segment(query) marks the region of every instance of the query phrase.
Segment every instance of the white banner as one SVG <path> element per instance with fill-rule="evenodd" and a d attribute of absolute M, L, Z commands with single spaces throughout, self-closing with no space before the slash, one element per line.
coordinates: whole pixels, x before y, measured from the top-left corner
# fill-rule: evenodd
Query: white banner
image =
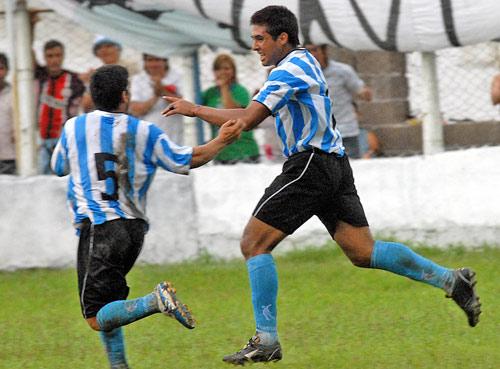
<path fill-rule="evenodd" d="M 286 6 L 297 15 L 300 28 L 300 39 L 302 43 L 326 43 L 355 50 L 430 51 L 455 46 L 469 45 L 500 38 L 500 0 L 341 0 L 277 0 L 273 4 Z M 250 47 L 250 32 L 249 19 L 254 12 L 270 4 L 268 1 L 220 0 L 127 0 L 103 1 L 73 0 L 44 0 L 47 6 L 78 23 L 95 33 L 103 34 L 141 51 L 160 55 L 187 54 L 201 44 L 228 48 L 242 53 Z"/>

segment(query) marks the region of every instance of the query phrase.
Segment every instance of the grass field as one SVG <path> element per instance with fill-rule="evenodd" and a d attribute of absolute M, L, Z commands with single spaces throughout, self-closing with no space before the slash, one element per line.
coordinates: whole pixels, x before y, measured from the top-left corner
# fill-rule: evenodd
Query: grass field
<path fill-rule="evenodd" d="M 382 271 L 354 268 L 335 246 L 297 251 L 276 258 L 280 279 L 279 308 L 279 330 L 285 358 L 278 364 L 268 364 L 265 368 L 322 369 L 348 368 L 365 369 L 469 369 L 500 369 L 500 248 L 488 248 L 472 251 L 455 248 L 447 250 L 420 248 L 420 253 L 450 267 L 471 266 L 478 272 L 478 291 L 484 306 L 480 324 L 475 328 L 469 328 L 464 313 L 450 300 L 444 298 L 444 292 Z M 136 266 L 129 275 L 130 298 L 149 293 L 157 282 L 166 278 L 174 281 L 181 298 L 193 308 L 199 326 L 191 332 L 165 316 L 156 315 L 125 327 L 129 362 L 134 369 L 230 368 L 221 361 L 221 357 L 240 348 L 253 333 L 254 328 L 246 270 L 243 260 L 220 262 L 207 258 L 188 263 L 160 266 Z M 107 369 L 107 362 L 97 334 L 89 329 L 80 315 L 74 270 L 27 270 L 0 274 L 0 369 Z"/>

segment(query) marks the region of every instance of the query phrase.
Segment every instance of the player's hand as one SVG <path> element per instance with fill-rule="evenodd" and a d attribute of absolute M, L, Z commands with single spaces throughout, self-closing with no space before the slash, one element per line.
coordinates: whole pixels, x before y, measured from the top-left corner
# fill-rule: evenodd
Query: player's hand
<path fill-rule="evenodd" d="M 162 115 L 167 117 L 176 114 L 180 114 L 185 116 L 194 117 L 195 115 L 194 111 L 197 105 L 194 104 L 186 100 L 177 97 L 169 96 L 162 96 L 162 98 L 170 104 L 166 109 L 162 111 Z"/>
<path fill-rule="evenodd" d="M 240 119 L 234 120 L 234 119 L 228 121 L 221 126 L 219 130 L 217 138 L 221 141 L 226 145 L 230 144 L 239 138 L 244 127 L 244 122 Z"/>

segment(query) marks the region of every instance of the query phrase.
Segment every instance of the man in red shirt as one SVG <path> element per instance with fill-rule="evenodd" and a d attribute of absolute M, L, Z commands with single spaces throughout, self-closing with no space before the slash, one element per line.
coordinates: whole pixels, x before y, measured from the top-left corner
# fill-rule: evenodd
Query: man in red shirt
<path fill-rule="evenodd" d="M 35 75 L 37 91 L 37 121 L 40 133 L 39 162 L 39 172 L 42 174 L 50 174 L 50 159 L 53 151 L 61 132 L 62 127 L 65 121 L 72 117 L 77 115 L 82 96 L 85 90 L 84 84 L 75 73 L 69 71 L 62 68 L 64 57 L 64 47 L 62 43 L 56 40 L 50 40 L 44 44 L 44 58 L 46 67 L 36 66 Z"/>

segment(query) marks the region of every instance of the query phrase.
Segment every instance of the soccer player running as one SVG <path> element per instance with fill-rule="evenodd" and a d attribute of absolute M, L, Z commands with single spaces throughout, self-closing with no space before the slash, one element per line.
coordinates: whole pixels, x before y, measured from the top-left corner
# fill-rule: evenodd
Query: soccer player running
<path fill-rule="evenodd" d="M 276 268 L 271 252 L 281 241 L 314 215 L 318 216 L 336 242 L 355 266 L 382 269 L 443 289 L 466 312 L 470 326 L 476 326 L 481 311 L 479 299 L 475 292 L 475 273 L 467 268 L 454 270 L 443 267 L 417 254 L 403 244 L 374 240 L 372 236 L 354 184 L 353 175 L 332 115 L 327 85 L 319 64 L 307 50 L 298 47 L 298 27 L 295 15 L 283 6 L 268 6 L 254 13 L 251 19 L 252 47 L 260 56 L 261 63 L 265 66 L 275 65 L 266 82 L 246 109 L 217 109 L 195 105 L 182 99 L 166 98 L 172 104 L 164 111 L 164 115 L 180 114 L 198 117 L 212 124 L 221 125 L 229 119 L 242 118 L 246 131 L 254 128 L 269 115 L 275 116 L 277 133 L 283 144 L 283 153 L 287 158 L 282 171 L 265 191 L 245 228 L 241 241 L 241 250 L 246 260 L 252 293 L 252 302 L 256 325 L 256 333 L 242 350 L 224 357 L 224 361 L 234 364 L 275 361 L 282 358 L 276 323 L 278 282 Z"/>
<path fill-rule="evenodd" d="M 59 177 L 70 173 L 67 196 L 74 223 L 80 234 L 77 261 L 78 283 L 82 313 L 91 328 L 99 332 L 112 369 L 128 369 L 125 351 L 122 326 L 156 313 L 163 313 L 176 319 L 187 328 L 194 328 L 194 320 L 190 311 L 177 297 L 171 282 L 160 282 L 149 295 L 126 301 L 129 291 L 125 277 L 134 264 L 141 250 L 149 222 L 145 214 L 147 192 L 158 167 L 179 174 L 188 174 L 190 168 L 196 168 L 208 162 L 225 147 L 239 137 L 243 127 L 241 121 L 231 120 L 223 124 L 218 136 L 204 145 L 195 147 L 177 146 L 162 130 L 152 123 L 127 115 L 129 97 L 127 89 L 128 73 L 125 68 L 117 65 L 107 65 L 98 69 L 91 78 L 90 91 L 97 110 L 68 120 L 65 124 L 51 160 L 51 168 Z"/>

